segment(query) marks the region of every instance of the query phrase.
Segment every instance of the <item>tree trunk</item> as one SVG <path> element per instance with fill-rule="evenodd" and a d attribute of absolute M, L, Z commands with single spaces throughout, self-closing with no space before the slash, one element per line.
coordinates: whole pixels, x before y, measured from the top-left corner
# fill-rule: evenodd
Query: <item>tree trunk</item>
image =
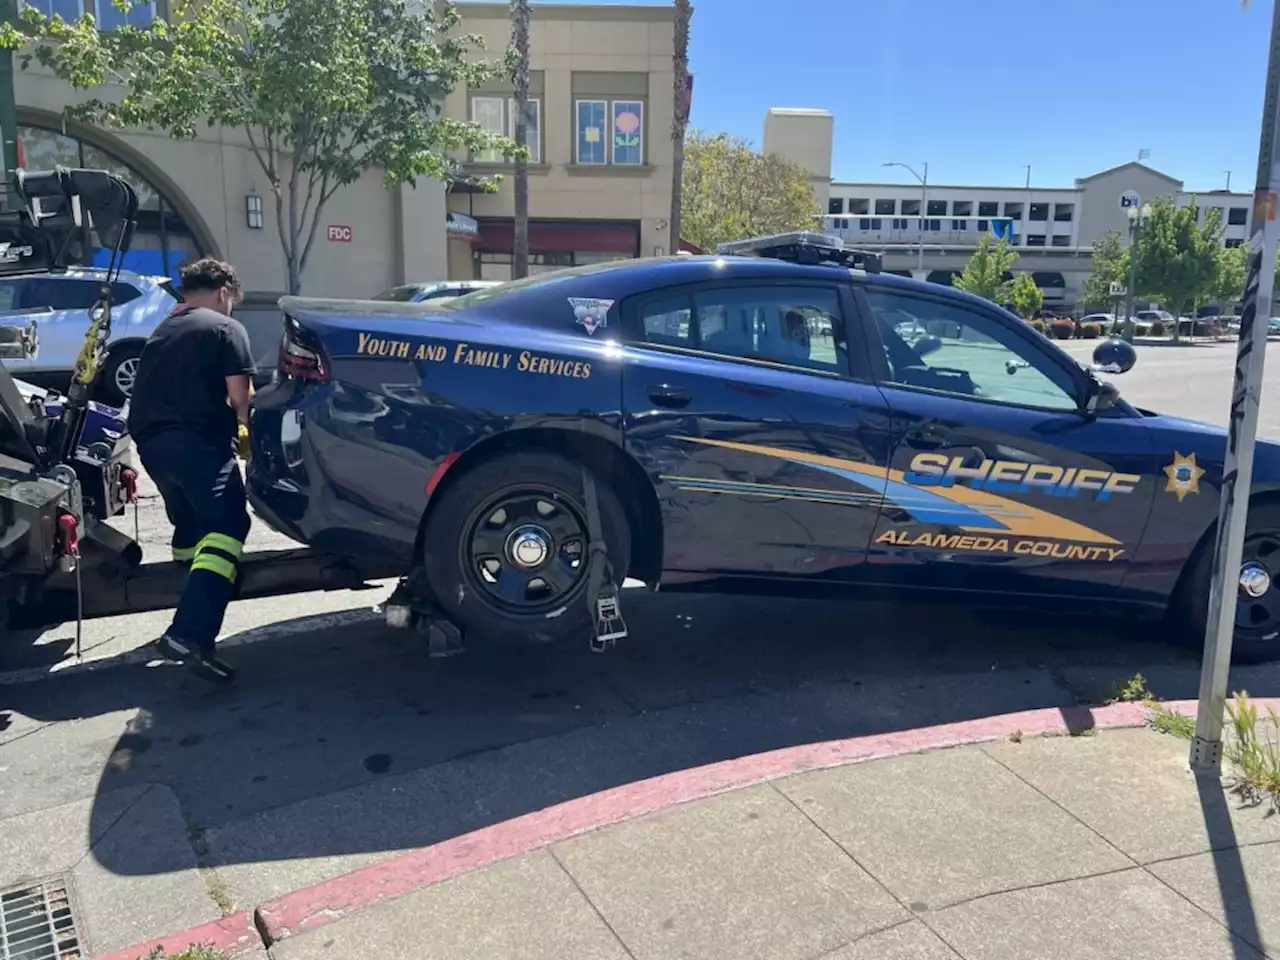
<path fill-rule="evenodd" d="M 675 14 L 673 64 L 673 104 L 674 110 L 672 131 L 673 161 L 669 251 L 673 256 L 679 252 L 681 241 L 681 216 L 685 134 L 688 122 L 690 106 L 688 63 L 688 46 L 693 8 L 689 0 L 675 0 Z"/>
<path fill-rule="evenodd" d="M 529 47 L 530 13 L 528 0 L 511 0 L 510 13 L 513 30 L 513 43 L 517 58 L 515 78 L 515 119 L 514 140 L 521 149 L 527 146 L 529 109 Z M 523 154 L 515 160 L 514 191 L 513 260 L 513 278 L 519 279 L 529 275 L 529 204 L 528 163 Z"/>

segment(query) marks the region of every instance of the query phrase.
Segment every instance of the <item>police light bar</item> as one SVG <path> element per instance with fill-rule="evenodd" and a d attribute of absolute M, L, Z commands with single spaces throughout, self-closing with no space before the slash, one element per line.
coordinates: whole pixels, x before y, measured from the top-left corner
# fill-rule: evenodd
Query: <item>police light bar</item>
<path fill-rule="evenodd" d="M 754 256 L 810 265 L 831 265 L 877 273 L 881 271 L 881 259 L 878 254 L 847 248 L 840 237 L 810 231 L 797 231 L 722 243 L 715 249 L 718 255 Z"/>

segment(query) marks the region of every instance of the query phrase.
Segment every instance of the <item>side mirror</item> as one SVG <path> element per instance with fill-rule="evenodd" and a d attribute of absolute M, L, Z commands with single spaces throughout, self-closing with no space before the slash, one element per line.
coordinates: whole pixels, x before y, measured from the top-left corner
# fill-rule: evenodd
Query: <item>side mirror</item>
<path fill-rule="evenodd" d="M 1106 381 L 1095 380 L 1090 385 L 1088 398 L 1083 411 L 1087 416 L 1095 416 L 1115 406 L 1120 398 L 1120 392 L 1114 385 Z"/>
<path fill-rule="evenodd" d="M 923 357 L 938 350 L 942 347 L 942 342 L 938 337 L 931 335 L 927 335 L 922 337 L 915 343 L 914 348 L 919 356 Z"/>
<path fill-rule="evenodd" d="M 1103 342 L 1096 347 L 1093 356 L 1093 368 L 1100 372 L 1119 374 L 1127 372 L 1136 364 L 1137 356 L 1134 346 L 1116 336 Z"/>

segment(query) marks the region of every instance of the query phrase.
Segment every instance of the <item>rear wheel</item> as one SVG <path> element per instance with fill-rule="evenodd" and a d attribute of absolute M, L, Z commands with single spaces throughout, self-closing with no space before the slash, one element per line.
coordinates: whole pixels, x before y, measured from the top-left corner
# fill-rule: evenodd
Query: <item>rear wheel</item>
<path fill-rule="evenodd" d="M 588 535 L 581 466 L 555 454 L 531 451 L 506 454 L 484 462 L 452 480 L 431 511 L 424 536 L 424 565 L 433 593 L 446 612 L 462 626 L 486 638 L 507 642 L 546 643 L 589 636 L 593 623 L 586 596 Z M 625 577 L 630 556 L 630 533 L 624 509 L 612 489 L 597 479 L 596 489 L 604 538 L 617 583 Z"/>
<path fill-rule="evenodd" d="M 1280 504 L 1265 503 L 1250 508 L 1241 565 L 1230 585 L 1236 603 L 1232 652 L 1234 663 L 1256 663 L 1280 659 Z M 1190 645 L 1200 645 L 1204 638 L 1213 565 L 1213 542 L 1209 541 L 1201 551 L 1181 588 L 1183 596 L 1175 603 L 1174 609 L 1182 612 L 1185 640 Z"/>

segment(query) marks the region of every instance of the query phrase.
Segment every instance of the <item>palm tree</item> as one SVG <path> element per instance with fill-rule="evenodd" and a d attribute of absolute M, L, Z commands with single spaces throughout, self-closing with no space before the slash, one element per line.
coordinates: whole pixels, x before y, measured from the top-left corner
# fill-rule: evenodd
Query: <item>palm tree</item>
<path fill-rule="evenodd" d="M 529 50 L 530 10 L 528 0 L 510 0 L 510 15 L 513 31 L 513 44 L 516 60 L 514 91 L 514 139 L 521 152 L 516 156 L 514 179 L 513 279 L 525 278 L 529 271 L 529 195 L 527 154 L 523 151 L 527 144 L 529 108 Z"/>
<path fill-rule="evenodd" d="M 673 149 L 673 171 L 670 225 L 669 253 L 675 254 L 679 251 L 681 239 L 681 209 L 685 134 L 689 118 L 690 98 L 688 63 L 688 46 L 693 8 L 689 0 L 675 0 L 673 93 L 674 97 L 674 109 L 672 133 Z"/>

